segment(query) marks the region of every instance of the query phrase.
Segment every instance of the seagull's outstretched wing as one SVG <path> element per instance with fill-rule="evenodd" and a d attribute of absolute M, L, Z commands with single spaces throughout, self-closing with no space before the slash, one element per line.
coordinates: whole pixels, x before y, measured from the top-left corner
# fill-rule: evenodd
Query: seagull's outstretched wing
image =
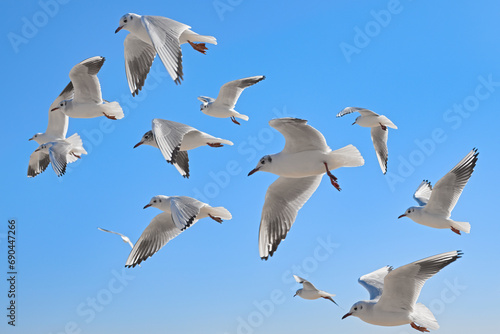
<path fill-rule="evenodd" d="M 265 79 L 265 76 L 254 76 L 250 77 L 231 81 L 223 85 L 220 89 L 219 94 L 217 98 L 214 103 L 214 105 L 220 105 L 226 108 L 233 109 L 235 106 L 239 97 L 244 89 L 261 81 Z"/>
<path fill-rule="evenodd" d="M 323 135 L 318 130 L 307 124 L 306 120 L 295 118 L 280 118 L 269 121 L 270 126 L 271 126 L 277 130 L 284 136 L 286 141 L 285 146 L 282 152 L 287 153 L 295 153 L 310 150 L 318 150 L 327 151 L 329 148 Z"/>
<path fill-rule="evenodd" d="M 387 146 L 388 132 L 386 128 L 385 130 L 378 126 L 371 128 L 371 136 L 373 143 L 377 156 L 378 161 L 381 169 L 385 175 L 387 171 L 388 151 Z"/>
<path fill-rule="evenodd" d="M 65 174 L 67 164 L 76 160 L 76 157 L 69 157 L 72 146 L 71 144 L 65 141 L 58 141 L 53 144 L 49 149 L 49 153 L 50 161 L 55 172 L 57 176 L 61 176 Z"/>
<path fill-rule="evenodd" d="M 200 210 L 205 204 L 193 198 L 185 196 L 174 196 L 170 198 L 171 203 L 170 207 L 173 220 L 177 228 L 178 228 L 182 231 L 186 229 L 198 221 L 196 218 L 200 212 Z"/>
<path fill-rule="evenodd" d="M 124 52 L 126 72 L 128 84 L 131 92 L 133 96 L 137 95 L 144 85 L 147 76 L 149 72 L 156 54 L 156 50 L 152 45 L 143 41 L 132 34 L 128 34 L 124 41 Z"/>
<path fill-rule="evenodd" d="M 413 197 L 417 203 L 421 206 L 425 206 L 428 202 L 432 192 L 432 188 L 431 183 L 427 180 L 423 180 L 419 186 L 418 187 L 413 196 Z"/>
<path fill-rule="evenodd" d="M 427 211 L 427 212 L 446 216 L 448 219 L 472 173 L 477 161 L 478 154 L 477 149 L 473 149 L 449 172 L 435 184 L 427 204 L 423 210 Z"/>
<path fill-rule="evenodd" d="M 262 213 L 259 234 L 259 249 L 260 257 L 267 260 L 268 257 L 273 255 L 281 241 L 284 240 L 287 234 L 295 220 L 298 212 L 316 190 L 321 181 L 322 175 L 301 178 L 294 178 L 280 177 L 273 183 L 268 188 Z"/>
<path fill-rule="evenodd" d="M 106 58 L 100 56 L 96 56 L 87 59 L 74 66 L 71 70 L 69 74 L 72 83 L 74 87 L 74 101 L 80 103 L 102 103 L 101 89 L 97 74 L 103 65 Z"/>
<path fill-rule="evenodd" d="M 364 275 L 357 280 L 361 285 L 367 289 L 370 295 L 370 300 L 378 300 L 383 292 L 384 284 L 384 279 L 387 274 L 393 269 L 389 266 L 385 266 L 371 273 Z"/>
<path fill-rule="evenodd" d="M 341 117 L 348 114 L 356 112 L 358 112 L 363 116 L 379 116 L 379 115 L 372 111 L 364 108 L 354 107 L 346 107 L 335 116 L 337 117 Z"/>
<path fill-rule="evenodd" d="M 58 107 L 59 103 L 64 100 L 68 100 L 72 99 L 74 95 L 74 91 L 72 82 L 70 81 L 69 83 L 51 105 L 49 109 L 48 116 L 48 125 L 45 133 L 56 137 L 61 139 L 66 137 L 67 132 L 68 128 L 69 120 L 68 116 L 63 113 L 59 110 L 50 111 L 55 108 Z"/>
<path fill-rule="evenodd" d="M 303 290 L 318 290 L 312 283 L 296 275 L 293 275 L 293 276 L 297 282 L 303 285 Z"/>
<path fill-rule="evenodd" d="M 132 250 L 134 246 L 133 244 L 128 237 L 120 233 L 116 232 L 101 228 L 98 227 L 98 230 L 110 233 L 115 234 L 120 236 L 124 242 L 126 242 L 131 246 Z"/>
<path fill-rule="evenodd" d="M 172 239 L 181 233 L 181 230 L 175 226 L 170 213 L 165 212 L 155 216 L 143 232 L 130 253 L 126 262 L 125 267 L 134 267 L 147 259 L 157 252 Z"/>
<path fill-rule="evenodd" d="M 142 21 L 152 41 L 157 53 L 172 79 L 178 84 L 183 80 L 182 55 L 179 38 L 182 33 L 191 27 L 181 23 L 164 17 L 156 16 L 142 16 Z"/>
<path fill-rule="evenodd" d="M 28 169 L 27 176 L 30 177 L 34 177 L 43 172 L 48 166 L 50 162 L 49 154 L 47 152 L 41 151 L 34 151 L 30 156 L 29 164 Z"/>
<path fill-rule="evenodd" d="M 180 147 L 183 139 L 186 134 L 192 131 L 199 131 L 194 128 L 184 124 L 161 119 L 153 119 L 152 124 L 152 131 L 157 144 L 166 161 L 174 165 L 179 172 L 185 177 L 189 178 L 189 161 L 187 151 L 180 151 Z"/>
<path fill-rule="evenodd" d="M 203 96 L 199 96 L 197 99 L 204 103 L 209 104 L 207 103 L 211 103 L 215 101 L 216 100 L 210 97 Z"/>
<path fill-rule="evenodd" d="M 417 300 L 421 290 L 426 280 L 433 276 L 442 269 L 462 256 L 461 251 L 453 251 L 429 257 L 403 266 L 389 272 L 384 280 L 384 288 L 381 296 L 376 305 L 386 311 L 395 311 L 406 310 L 411 313 L 414 309 Z"/>

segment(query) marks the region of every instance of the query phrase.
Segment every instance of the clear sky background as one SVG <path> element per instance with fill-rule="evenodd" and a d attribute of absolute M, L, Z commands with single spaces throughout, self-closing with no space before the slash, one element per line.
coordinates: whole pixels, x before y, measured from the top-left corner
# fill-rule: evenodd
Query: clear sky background
<path fill-rule="evenodd" d="M 356 279 L 387 264 L 397 267 L 442 252 L 461 249 L 465 255 L 426 283 L 419 299 L 433 311 L 441 326 L 439 333 L 490 332 L 498 328 L 499 226 L 496 205 L 498 194 L 500 79 L 500 5 L 495 1 L 470 2 L 440 1 L 251 1 L 229 0 L 203 1 L 39 1 L 10 2 L 4 6 L 1 30 L 3 101 L 1 185 L 2 193 L 2 218 L 0 226 L 0 329 L 1 333 L 247 333 L 417 333 L 408 326 L 386 328 L 369 325 L 356 318 L 341 319 L 353 303 L 369 296 Z M 287 238 L 267 262 L 259 260 L 258 230 L 266 189 L 278 176 L 261 172 L 247 178 L 261 156 L 281 151 L 285 139 L 267 124 L 270 119 L 285 116 L 301 117 L 323 133 L 332 150 L 353 143 L 365 157 L 365 166 L 334 171 L 343 190 L 338 193 L 326 178 L 300 212 Z M 46 129 L 48 107 L 66 85 L 71 67 L 84 59 L 99 55 L 107 58 L 99 74 L 104 99 L 120 102 L 125 112 L 124 120 L 70 119 L 68 135 L 79 133 L 89 154 L 68 167 L 68 173 L 58 179 L 51 167 L 33 179 L 26 178 L 29 156 L 38 146 L 28 138 Z M 217 37 L 218 46 L 208 45 L 207 56 L 183 45 L 184 82 L 176 87 L 157 58 L 142 92 L 134 99 L 129 92 L 124 69 L 123 42 L 127 32 L 114 33 L 121 16 L 127 12 L 165 16 L 187 24 L 196 32 Z M 220 225 L 209 219 L 202 220 L 168 244 L 139 268 L 123 268 L 130 249 L 120 238 L 97 230 L 97 226 L 125 233 L 135 242 L 159 209 L 142 209 L 153 195 L 188 195 L 232 211 L 233 219 Z M 471 234 L 459 236 L 448 230 L 436 230 L 397 217 L 414 204 L 412 194 L 424 178 L 435 183 L 476 146 L 480 152 L 478 164 L 451 217 L 472 224 Z M 150 128 L 153 117 L 181 122 L 234 142 L 235 146 L 219 148 L 202 147 L 190 152 L 191 179 L 185 179 L 152 147 L 132 148 Z M 267 79 L 244 91 L 235 109 L 251 118 L 238 127 L 228 119 L 212 118 L 200 113 L 198 95 L 216 96 L 225 81 L 263 74 Z M 368 129 L 350 125 L 357 115 L 334 117 L 346 106 L 362 106 L 389 117 L 400 129 L 390 130 L 388 174 L 381 174 Z M 7 326 L 7 220 L 17 220 L 17 327 Z M 292 273 L 309 279 L 319 288 L 335 294 L 342 309 L 325 300 L 310 301 L 291 297 L 300 286 L 293 281 Z"/>

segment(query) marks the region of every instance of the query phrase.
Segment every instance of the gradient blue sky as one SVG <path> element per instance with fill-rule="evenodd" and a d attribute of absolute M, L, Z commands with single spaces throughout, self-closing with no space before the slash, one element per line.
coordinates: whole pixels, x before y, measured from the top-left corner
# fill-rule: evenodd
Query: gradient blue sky
<path fill-rule="evenodd" d="M 369 325 L 356 318 L 340 319 L 354 302 L 368 297 L 357 277 L 389 264 L 396 267 L 438 253 L 461 249 L 465 256 L 427 282 L 419 299 L 433 310 L 441 326 L 439 333 L 487 332 L 498 328 L 499 229 L 494 203 L 498 193 L 500 82 L 500 5 L 495 1 L 459 3 L 452 1 L 198 1 L 68 1 L 45 0 L 6 3 L 2 20 L 3 103 L 1 184 L 2 194 L 2 223 L 0 227 L 0 332 L 5 333 L 329 333 L 417 333 L 408 326 L 388 328 Z M 333 150 L 353 143 L 365 157 L 365 166 L 334 171 L 344 191 L 338 193 L 326 178 L 301 211 L 289 235 L 269 262 L 258 259 L 258 230 L 265 192 L 277 176 L 261 173 L 246 177 L 262 155 L 281 151 L 285 139 L 266 123 L 272 118 L 285 116 L 302 117 L 323 133 Z M 29 156 L 37 145 L 27 139 L 46 128 L 48 107 L 68 82 L 69 69 L 82 60 L 99 54 L 107 59 L 99 75 L 104 99 L 121 102 L 126 118 L 114 122 L 103 119 L 71 119 L 68 134 L 79 133 L 89 154 L 68 168 L 68 173 L 59 179 L 50 168 L 32 180 L 26 177 Z M 114 33 L 120 17 L 127 12 L 165 16 L 190 25 L 198 33 L 216 36 L 219 44 L 203 55 L 183 45 L 184 82 L 176 87 L 157 58 L 144 89 L 135 99 L 129 93 L 124 69 L 123 42 L 127 32 Z M 117 237 L 98 231 L 97 226 L 121 232 L 135 241 L 159 210 L 142 208 L 153 195 L 188 195 L 231 210 L 234 218 L 221 224 L 204 219 L 175 239 L 140 267 L 122 272 L 130 248 Z M 458 236 L 448 230 L 434 230 L 397 217 L 413 204 L 412 194 L 423 178 L 435 183 L 475 146 L 480 151 L 478 164 L 451 217 L 472 223 L 472 234 Z M 217 149 L 203 147 L 190 152 L 191 178 L 186 180 L 151 147 L 132 148 L 149 128 L 154 117 L 185 123 L 216 136 L 232 140 L 236 145 Z M 252 75 L 266 75 L 266 80 L 244 91 L 235 109 L 251 117 L 239 127 L 227 119 L 210 118 L 199 111 L 198 95 L 216 96 L 221 85 L 228 81 Z M 334 117 L 345 106 L 366 107 L 389 117 L 400 129 L 390 132 L 388 174 L 383 176 L 378 165 L 368 129 L 350 125 L 356 116 Z M 6 226 L 9 218 L 17 219 L 18 291 L 17 328 L 6 325 Z M 311 301 L 291 297 L 300 286 L 293 281 L 292 273 L 305 276 L 319 288 L 334 293 L 343 310 L 325 300 Z M 37 23 L 36 30 L 29 31 L 27 25 Z"/>

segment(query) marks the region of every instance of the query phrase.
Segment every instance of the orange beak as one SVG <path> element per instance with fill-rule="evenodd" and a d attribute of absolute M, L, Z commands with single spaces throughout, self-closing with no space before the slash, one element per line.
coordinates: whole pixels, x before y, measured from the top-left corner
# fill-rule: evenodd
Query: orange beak
<path fill-rule="evenodd" d="M 348 313 L 346 314 L 341 318 L 344 319 L 352 315 L 352 313 Z"/>

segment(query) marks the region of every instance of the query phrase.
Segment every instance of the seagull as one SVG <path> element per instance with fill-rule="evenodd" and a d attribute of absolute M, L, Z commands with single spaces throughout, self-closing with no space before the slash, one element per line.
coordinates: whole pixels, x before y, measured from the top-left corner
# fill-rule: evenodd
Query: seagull
<path fill-rule="evenodd" d="M 446 266 L 460 258 L 462 254 L 459 250 L 433 256 L 405 265 L 394 270 L 389 266 L 384 267 L 362 277 L 357 281 L 366 288 L 370 294 L 370 301 L 358 301 L 351 308 L 349 312 L 342 317 L 342 320 L 349 316 L 355 316 L 368 323 L 381 326 L 396 326 L 408 324 L 413 328 L 421 332 L 428 332 L 439 328 L 437 321 L 431 311 L 421 303 L 415 303 L 426 280 L 433 276 Z"/>
<path fill-rule="evenodd" d="M 155 207 L 165 212 L 154 217 L 153 219 L 143 232 L 133 248 L 124 267 L 134 267 L 147 259 L 157 252 L 172 239 L 202 218 L 209 217 L 221 224 L 223 220 L 228 220 L 232 218 L 230 212 L 226 209 L 222 207 L 214 207 L 190 197 L 182 196 L 167 196 L 159 195 L 152 198 L 149 203 L 143 208 Z"/>
<path fill-rule="evenodd" d="M 78 134 L 74 133 L 71 137 L 46 143 L 41 145 L 31 154 L 28 169 L 28 177 L 34 177 L 43 172 L 47 167 L 50 162 L 55 172 L 59 177 L 65 174 L 67 164 L 74 162 L 81 157 L 82 154 L 87 154 L 86 150 L 83 148 L 81 139 Z"/>
<path fill-rule="evenodd" d="M 388 131 L 387 127 L 397 129 L 397 126 L 390 121 L 385 115 L 379 115 L 372 111 L 364 108 L 352 107 L 347 107 L 337 114 L 336 117 L 340 117 L 354 112 L 358 112 L 362 115 L 356 118 L 353 124 L 357 124 L 363 127 L 371 127 L 371 137 L 377 156 L 378 161 L 383 174 L 386 174 L 387 170 L 388 151 L 387 147 Z"/>
<path fill-rule="evenodd" d="M 131 92 L 133 96 L 137 95 L 144 85 L 145 80 L 157 53 L 162 62 L 170 75 L 176 84 L 180 84 L 183 79 L 182 56 L 182 51 L 180 46 L 185 43 L 189 43 L 195 50 L 205 54 L 207 49 L 205 43 L 218 44 L 214 37 L 200 35 L 190 30 L 190 26 L 184 24 L 165 17 L 141 15 L 130 13 L 124 15 L 120 18 L 119 27 L 115 30 L 115 34 L 124 28 L 130 32 L 125 39 L 124 43 L 125 65 L 128 84 Z M 204 42 L 198 44 L 193 42 Z"/>
<path fill-rule="evenodd" d="M 226 118 L 230 117 L 234 123 L 240 125 L 240 123 L 234 118 L 239 118 L 248 121 L 249 117 L 245 115 L 241 114 L 234 110 L 234 108 L 240 96 L 244 89 L 257 83 L 265 79 L 265 76 L 255 76 L 241 79 L 228 82 L 221 87 L 218 97 L 214 99 L 210 97 L 203 96 L 197 97 L 202 103 L 200 110 L 207 115 L 219 118 Z"/>
<path fill-rule="evenodd" d="M 48 125 L 45 133 L 37 133 L 32 137 L 28 140 L 33 140 L 40 145 L 44 144 L 48 142 L 65 139 L 67 133 L 69 121 L 68 116 L 58 110 L 51 112 L 52 109 L 56 107 L 61 101 L 71 99 L 73 98 L 73 85 L 71 81 L 69 83 L 51 105 L 49 109 L 48 116 Z"/>
<path fill-rule="evenodd" d="M 187 151 L 202 146 L 207 145 L 211 147 L 222 147 L 222 144 L 233 145 L 232 141 L 214 137 L 206 133 L 200 131 L 190 126 L 181 123 L 160 119 L 153 119 L 152 124 L 152 130 L 145 133 L 140 142 L 135 145 L 134 148 L 144 144 L 159 148 L 167 162 L 174 165 L 175 167 L 183 177 L 189 178 L 189 160 Z"/>
<path fill-rule="evenodd" d="M 98 227 L 98 230 L 114 234 L 119 235 L 124 242 L 129 244 L 133 250 L 134 245 L 127 236 L 124 235 L 120 233 L 108 230 L 101 228 Z"/>
<path fill-rule="evenodd" d="M 466 222 L 458 222 L 450 219 L 451 213 L 457 202 L 464 188 L 471 176 L 477 161 L 478 153 L 477 149 L 473 149 L 449 172 L 445 176 L 439 180 L 433 189 L 429 181 L 425 180 L 418 187 L 413 197 L 420 206 L 414 206 L 407 209 L 405 213 L 397 218 L 407 217 L 420 224 L 431 227 L 441 229 L 445 229 L 449 228 L 456 234 L 461 235 L 460 230 L 466 233 L 470 233 L 470 223 Z"/>
<path fill-rule="evenodd" d="M 58 105 L 52 108 L 51 112 L 59 110 L 69 117 L 78 118 L 92 118 L 101 116 L 105 116 L 110 119 L 116 120 L 124 117 L 123 111 L 118 102 L 109 102 L 102 99 L 101 88 L 97 74 L 103 65 L 105 58 L 100 56 L 96 56 L 87 59 L 79 63 L 72 68 L 69 74 L 72 83 L 74 87 L 74 98 L 60 101 Z"/>
<path fill-rule="evenodd" d="M 318 290 L 313 284 L 306 280 L 296 275 L 292 275 L 298 283 L 303 284 L 303 288 L 297 290 L 294 296 L 299 296 L 304 299 L 314 300 L 320 298 L 322 298 L 330 300 L 338 306 L 338 305 L 332 298 L 336 294 L 331 294 L 321 290 Z"/>
<path fill-rule="evenodd" d="M 269 121 L 270 126 L 282 133 L 286 140 L 285 146 L 282 152 L 262 157 L 256 167 L 247 175 L 251 175 L 258 171 L 265 171 L 281 176 L 268 188 L 265 198 L 265 202 L 262 213 L 259 235 L 259 251 L 261 259 L 267 260 L 268 256 L 272 256 L 281 241 L 285 239 L 287 233 L 290 229 L 296 218 L 298 212 L 316 190 L 320 183 L 323 175 L 326 171 L 332 184 L 337 190 L 341 191 L 336 177 L 329 171 L 342 167 L 356 167 L 364 164 L 364 160 L 359 151 L 352 145 L 348 145 L 340 149 L 332 151 L 321 133 L 308 124 L 306 120 L 294 118 L 280 118 Z"/>

